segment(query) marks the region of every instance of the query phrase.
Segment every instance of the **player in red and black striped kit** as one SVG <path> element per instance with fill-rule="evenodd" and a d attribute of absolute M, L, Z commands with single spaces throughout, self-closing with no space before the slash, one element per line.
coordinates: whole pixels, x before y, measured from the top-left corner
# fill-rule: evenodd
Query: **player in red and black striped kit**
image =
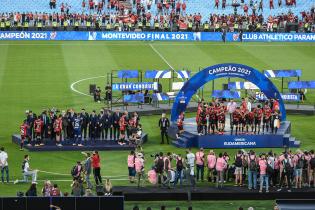
<path fill-rule="evenodd" d="M 233 113 L 232 114 L 232 121 L 233 119 L 231 130 L 231 134 L 232 136 L 233 132 L 235 126 L 235 134 L 236 136 L 239 129 L 240 119 L 241 118 L 240 113 L 240 107 L 237 107 Z"/>
<path fill-rule="evenodd" d="M 226 110 L 224 105 L 222 104 L 220 107 L 220 109 L 217 116 L 218 120 L 218 128 L 219 134 L 224 134 L 225 124 L 225 114 Z"/>
<path fill-rule="evenodd" d="M 263 134 L 265 130 L 265 126 L 266 127 L 266 131 L 268 132 L 271 120 L 272 111 L 268 104 L 267 103 L 264 107 L 263 112 Z"/>
<path fill-rule="evenodd" d="M 208 111 L 209 113 L 209 123 L 210 129 L 209 127 L 209 132 L 210 134 L 212 129 L 212 134 L 215 134 L 217 121 L 217 113 L 216 108 L 212 103 Z"/>
<path fill-rule="evenodd" d="M 263 111 L 261 107 L 261 105 L 257 105 L 257 106 L 254 110 L 254 120 L 255 124 L 254 128 L 254 132 L 256 135 L 256 131 L 259 135 L 260 131 L 261 121 L 263 113 Z"/>
<path fill-rule="evenodd" d="M 240 118 L 239 127 L 239 131 L 245 132 L 244 131 L 245 126 L 246 128 L 246 114 L 247 108 L 242 106 L 241 107 L 239 112 L 240 114 Z"/>
<path fill-rule="evenodd" d="M 29 137 L 27 133 L 28 133 L 29 125 L 28 125 L 26 120 L 24 120 L 24 121 L 20 126 L 20 133 L 21 137 L 20 148 L 21 152 L 23 149 L 24 143 Z"/>
<path fill-rule="evenodd" d="M 35 146 L 39 146 L 43 145 L 42 140 L 42 136 L 43 126 L 44 124 L 41 118 L 41 116 L 38 116 L 34 123 L 34 131 L 36 140 L 35 142 Z"/>
<path fill-rule="evenodd" d="M 127 114 L 129 114 L 125 112 L 121 117 L 119 120 L 119 126 L 120 134 L 118 144 L 122 145 L 125 144 L 124 142 L 126 134 L 127 122 Z"/>
<path fill-rule="evenodd" d="M 254 130 L 254 112 L 252 111 L 248 111 L 247 109 L 246 116 L 246 132 L 250 131 L 249 130 L 249 127 L 251 127 L 251 132 L 255 131 Z"/>

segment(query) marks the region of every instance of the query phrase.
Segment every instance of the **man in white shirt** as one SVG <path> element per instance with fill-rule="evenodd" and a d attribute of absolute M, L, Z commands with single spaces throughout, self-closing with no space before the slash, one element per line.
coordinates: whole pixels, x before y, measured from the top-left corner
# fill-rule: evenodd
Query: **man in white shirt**
<path fill-rule="evenodd" d="M 27 177 L 30 176 L 32 177 L 32 183 L 36 183 L 37 179 L 37 174 L 38 170 L 32 170 L 30 167 L 29 162 L 30 158 L 29 155 L 25 155 L 24 158 L 24 160 L 22 164 L 22 173 L 24 177 L 24 179 L 22 180 L 18 180 L 14 181 L 14 185 L 15 184 L 22 182 L 27 182 Z"/>
<path fill-rule="evenodd" d="M 187 152 L 186 158 L 187 162 L 188 171 L 190 179 L 190 182 L 193 188 L 195 188 L 195 183 L 196 185 L 194 174 L 195 157 L 194 152 L 193 154 L 190 148 Z"/>
<path fill-rule="evenodd" d="M 6 174 L 6 180 L 8 184 L 9 182 L 9 176 L 8 159 L 8 154 L 4 151 L 4 147 L 1 147 L 0 152 L 0 161 L 1 175 L 1 179 L 3 184 L 4 182 L 4 171 Z"/>
<path fill-rule="evenodd" d="M 234 111 L 235 111 L 237 107 L 237 104 L 232 98 L 229 103 L 228 101 L 227 108 L 227 110 L 229 114 L 230 118 L 230 124 L 232 128 L 232 120 L 233 122 L 232 117 L 232 115 Z"/>

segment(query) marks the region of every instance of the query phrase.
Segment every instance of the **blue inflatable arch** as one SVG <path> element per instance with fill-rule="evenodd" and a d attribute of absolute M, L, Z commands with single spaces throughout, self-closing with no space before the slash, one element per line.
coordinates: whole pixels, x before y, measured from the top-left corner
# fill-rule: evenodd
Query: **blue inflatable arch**
<path fill-rule="evenodd" d="M 193 76 L 192 78 L 187 81 L 179 92 L 174 102 L 171 113 L 171 121 L 174 122 L 178 119 L 179 114 L 184 111 L 185 111 L 188 104 L 193 95 L 197 92 L 198 89 L 210 81 L 220 78 L 241 78 L 251 82 L 257 86 L 265 95 L 268 98 L 278 99 L 281 115 L 281 119 L 284 120 L 286 119 L 286 113 L 284 104 L 280 93 L 274 84 L 263 74 L 257 70 L 251 67 L 245 65 L 232 63 L 226 63 L 207 67 Z"/>

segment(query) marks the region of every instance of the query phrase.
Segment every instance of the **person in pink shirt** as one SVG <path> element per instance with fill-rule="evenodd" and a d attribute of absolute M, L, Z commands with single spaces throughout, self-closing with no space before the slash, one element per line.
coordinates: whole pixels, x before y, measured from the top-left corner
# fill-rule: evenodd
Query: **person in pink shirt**
<path fill-rule="evenodd" d="M 208 176 L 208 181 L 210 182 L 212 181 L 213 183 L 215 179 L 214 178 L 214 174 L 213 174 L 215 170 L 216 161 L 216 157 L 214 151 L 212 150 L 210 150 L 208 155 L 207 158 L 207 163 L 208 173 L 207 178 Z"/>
<path fill-rule="evenodd" d="M 224 169 L 224 183 L 228 182 L 229 177 L 228 174 L 229 176 L 228 172 L 229 166 L 229 162 L 230 158 L 227 152 L 224 152 L 223 155 L 223 157 L 226 163 L 226 167 Z"/>
<path fill-rule="evenodd" d="M 279 162 L 279 168 L 280 178 L 282 175 L 284 167 L 282 163 L 285 158 L 284 157 L 284 153 L 281 154 L 281 156 L 280 154 L 278 158 Z"/>
<path fill-rule="evenodd" d="M 198 182 L 199 180 L 199 176 L 200 174 L 200 178 L 203 183 L 204 179 L 204 166 L 205 156 L 203 148 L 199 148 L 201 149 L 197 152 L 196 153 L 195 158 L 196 156 L 196 166 L 197 172 L 196 176 Z"/>
<path fill-rule="evenodd" d="M 303 169 L 302 176 L 302 181 L 304 186 L 308 186 L 310 187 L 309 183 L 310 179 L 310 163 L 311 155 L 308 151 L 304 151 L 304 157 L 306 164 Z"/>
<path fill-rule="evenodd" d="M 143 154 L 141 153 L 137 153 L 135 160 L 135 169 L 138 179 L 138 187 L 140 187 L 140 183 L 142 177 L 143 179 L 144 171 L 144 163 Z"/>
<path fill-rule="evenodd" d="M 274 172 L 272 182 L 274 187 L 275 186 L 277 185 L 279 180 L 278 180 L 280 168 L 279 164 L 279 160 L 277 155 L 278 154 L 274 153 Z"/>
<path fill-rule="evenodd" d="M 224 179 L 224 170 L 225 170 L 227 166 L 227 162 L 226 161 L 223 157 L 222 153 L 220 153 L 218 158 L 217 159 L 216 163 L 217 179 L 216 177 L 217 181 L 217 187 L 221 187 L 221 188 L 223 187 Z"/>
<path fill-rule="evenodd" d="M 129 175 L 129 179 L 130 183 L 134 183 L 135 173 L 136 173 L 135 168 L 135 155 L 134 151 L 131 151 L 127 158 L 128 169 Z"/>
<path fill-rule="evenodd" d="M 297 153 L 293 156 L 292 160 L 294 169 L 295 183 L 295 188 L 302 188 L 302 175 L 304 164 L 304 155 L 301 150 L 297 150 Z"/>
<path fill-rule="evenodd" d="M 258 164 L 259 165 L 260 173 L 260 188 L 259 192 L 262 193 L 264 183 L 265 181 L 266 189 L 266 193 L 270 192 L 269 191 L 269 177 L 267 173 L 267 163 L 268 165 L 267 160 L 265 154 L 262 154 L 260 157 Z"/>
<path fill-rule="evenodd" d="M 309 168 L 310 173 L 309 174 L 309 186 L 311 186 L 311 176 L 313 180 L 313 188 L 315 188 L 315 157 L 314 150 L 311 150 L 310 153 Z"/>

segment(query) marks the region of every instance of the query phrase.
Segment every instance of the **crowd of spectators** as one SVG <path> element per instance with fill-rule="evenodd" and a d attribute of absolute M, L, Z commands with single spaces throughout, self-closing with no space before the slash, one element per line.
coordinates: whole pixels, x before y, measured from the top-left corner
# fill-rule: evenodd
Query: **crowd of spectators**
<path fill-rule="evenodd" d="M 271 188 L 272 191 L 281 191 L 285 189 L 290 193 L 292 188 L 312 187 L 315 188 L 315 157 L 314 150 L 306 151 L 297 150 L 296 152 L 288 151 L 277 154 L 271 151 L 259 154 L 252 150 L 248 151 L 243 150 L 239 150 L 235 156 L 231 156 L 226 152 L 216 154 L 213 150 L 209 150 L 208 155 L 202 148 L 194 154 L 189 148 L 185 155 L 171 153 L 163 154 L 162 152 L 150 155 L 155 158 L 152 167 L 147 170 L 147 178 L 149 182 L 160 187 L 163 186 L 169 188 L 175 187 L 178 183 L 182 186 L 184 179 L 191 187 L 195 188 L 197 182 L 202 182 L 206 181 L 215 183 L 215 187 L 222 188 L 227 182 L 235 182 L 234 186 L 242 187 L 245 186 L 250 190 L 258 190 L 261 194 L 264 190 L 267 194 Z M 129 154 L 127 159 L 130 182 L 133 183 L 136 176 L 138 187 L 142 185 L 145 178 L 145 158 L 142 149 Z"/>
<path fill-rule="evenodd" d="M 82 13 L 71 12 L 71 6 L 66 3 L 61 3 L 59 12 L 54 11 L 51 13 L 35 12 L 9 12 L 0 14 L 0 29 L 5 30 L 12 28 L 26 29 L 30 27 L 35 27 L 39 30 L 43 30 L 45 26 L 67 30 L 80 30 L 83 26 L 85 30 L 117 30 L 121 31 L 140 30 L 162 30 L 166 31 L 170 30 L 207 31 L 220 31 L 223 29 L 230 31 L 258 31 L 267 29 L 267 31 L 278 31 L 279 27 L 285 28 L 287 24 L 294 23 L 306 32 L 312 31 L 315 18 L 314 12 L 314 8 L 310 8 L 310 11 L 301 11 L 301 20 L 298 15 L 291 12 L 271 15 L 267 18 L 262 15 L 261 11 L 264 6 L 257 6 L 257 2 L 250 1 L 248 6 L 245 2 L 240 8 L 243 12 L 239 14 L 234 13 L 225 15 L 211 12 L 205 21 L 200 13 L 188 14 L 186 11 L 186 2 L 172 0 L 168 1 L 156 1 L 157 12 L 155 14 L 151 13 L 152 0 L 145 1 L 135 0 L 130 7 L 123 1 L 111 0 L 107 2 L 103 0 L 99 1 L 92 0 L 87 2 L 82 0 Z M 52 8 L 56 8 L 56 0 L 51 0 L 50 4 Z M 295 1 L 287 0 L 291 2 Z"/>

